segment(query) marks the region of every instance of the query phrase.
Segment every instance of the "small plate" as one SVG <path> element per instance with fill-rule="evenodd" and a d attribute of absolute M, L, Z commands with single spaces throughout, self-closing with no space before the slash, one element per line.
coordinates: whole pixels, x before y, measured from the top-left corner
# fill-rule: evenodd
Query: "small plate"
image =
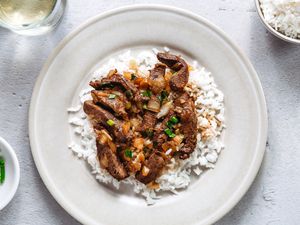
<path fill-rule="evenodd" d="M 32 153 L 39 172 L 46 186 L 57 201 L 74 217 L 83 224 L 97 225 L 130 224 L 198 225 L 211 224 L 222 217 L 226 213 L 241 199 L 253 181 L 258 171 L 264 154 L 267 130 L 267 114 L 264 96 L 257 74 L 246 56 L 229 39 L 220 29 L 201 17 L 190 12 L 169 6 L 153 5 L 135 5 L 109 11 L 87 21 L 64 39 L 50 56 L 43 69 L 35 86 L 31 102 L 29 120 L 29 130 Z M 129 49 L 135 51 L 154 48 L 160 48 L 167 46 L 174 52 L 179 53 L 187 59 L 194 59 L 211 71 L 225 98 L 225 109 L 226 129 L 224 135 L 225 150 L 221 154 L 214 170 L 210 170 L 177 195 L 169 195 L 161 199 L 154 206 L 147 206 L 143 198 L 115 189 L 97 182 L 85 162 L 77 159 L 68 148 L 71 141 L 71 131 L 68 122 L 67 108 L 77 105 L 80 90 L 88 84 L 92 70 L 106 62 L 109 58 Z"/>
<path fill-rule="evenodd" d="M 2 156 L 5 160 L 5 180 L 3 184 L 1 185 L 0 183 L 0 210 L 1 210 L 11 201 L 17 190 L 19 184 L 20 176 L 20 172 L 19 163 L 16 155 L 14 151 L 10 145 L 2 138 L 0 136 L 0 156 Z"/>

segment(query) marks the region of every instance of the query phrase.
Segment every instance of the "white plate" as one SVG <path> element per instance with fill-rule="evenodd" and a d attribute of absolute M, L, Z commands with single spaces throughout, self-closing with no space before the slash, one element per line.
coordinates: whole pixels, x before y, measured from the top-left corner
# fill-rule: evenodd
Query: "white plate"
<path fill-rule="evenodd" d="M 54 197 L 71 215 L 84 224 L 101 224 L 105 225 L 120 224 L 124 225 L 131 224 L 160 224 L 169 225 L 210 224 L 219 219 L 233 207 L 245 193 L 253 181 L 262 161 L 266 142 L 267 124 L 266 106 L 262 89 L 256 73 L 249 61 L 224 33 L 203 18 L 189 12 L 172 7 L 153 5 L 137 5 L 118 9 L 107 12 L 87 21 L 63 40 L 49 58 L 40 74 L 33 93 L 30 110 L 30 140 L 34 159 L 40 174 L 45 184 Z M 227 127 L 224 138 L 226 149 L 222 153 L 215 169 L 207 172 L 192 184 L 187 190 L 181 191 L 179 195 L 167 196 L 153 206 L 147 206 L 143 200 L 135 196 L 111 189 L 107 186 L 97 183 L 84 162 L 75 159 L 73 155 L 67 148 L 70 141 L 70 132 L 68 124 L 68 115 L 66 110 L 70 105 L 74 105 L 79 91 L 88 80 L 91 69 L 111 56 L 123 50 L 130 48 L 140 48 L 166 45 L 187 57 L 194 58 L 212 72 L 219 87 L 225 93 L 226 121 Z"/>

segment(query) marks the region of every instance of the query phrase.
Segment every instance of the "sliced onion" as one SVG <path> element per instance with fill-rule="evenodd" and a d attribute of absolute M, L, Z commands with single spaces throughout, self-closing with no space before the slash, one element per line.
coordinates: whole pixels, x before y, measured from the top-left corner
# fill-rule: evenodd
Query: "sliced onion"
<path fill-rule="evenodd" d="M 142 169 L 142 174 L 143 176 L 147 176 L 149 174 L 150 170 L 149 168 L 144 165 Z"/>
<path fill-rule="evenodd" d="M 112 141 L 112 137 L 108 134 L 106 130 L 101 130 L 102 134 L 106 136 L 110 141 Z"/>
<path fill-rule="evenodd" d="M 169 102 L 168 102 L 163 105 L 162 106 L 160 109 L 159 113 L 157 114 L 157 118 L 160 118 L 166 116 L 169 112 L 170 110 L 173 106 L 173 102 L 171 101 Z"/>
<path fill-rule="evenodd" d="M 166 82 L 163 76 L 162 77 L 158 77 L 158 78 L 154 80 L 150 80 L 151 88 L 151 90 L 155 93 L 153 94 L 157 94 L 159 93 L 163 90 L 164 90 L 166 86 Z"/>
<path fill-rule="evenodd" d="M 151 98 L 148 103 L 147 108 L 149 110 L 155 112 L 160 112 L 160 103 L 158 99 L 156 98 Z"/>
<path fill-rule="evenodd" d="M 133 145 L 136 149 L 141 150 L 143 149 L 144 145 L 144 139 L 142 138 L 135 138 L 133 141 Z"/>
<path fill-rule="evenodd" d="M 134 127 L 136 128 L 140 126 L 141 122 L 140 120 L 136 118 L 132 118 L 130 121 L 133 128 Z"/>

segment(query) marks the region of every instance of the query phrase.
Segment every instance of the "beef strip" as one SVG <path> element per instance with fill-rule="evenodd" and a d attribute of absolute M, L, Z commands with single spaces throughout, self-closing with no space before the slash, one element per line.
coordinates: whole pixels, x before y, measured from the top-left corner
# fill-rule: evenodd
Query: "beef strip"
<path fill-rule="evenodd" d="M 112 94 L 101 91 L 93 90 L 91 93 L 93 100 L 93 101 L 95 104 L 99 104 L 105 107 L 110 109 L 115 112 L 117 116 L 121 116 L 123 119 L 127 120 L 128 118 L 127 112 L 125 111 L 125 107 L 127 100 L 125 101 L 123 100 L 122 102 L 122 98 L 118 95 L 114 95 L 114 98 L 110 98 L 108 97 Z"/>
<path fill-rule="evenodd" d="M 124 132 L 123 127 L 124 123 L 123 122 L 119 120 L 109 112 L 103 109 L 99 106 L 94 104 L 93 101 L 89 100 L 84 102 L 83 110 L 93 121 L 100 124 L 104 127 L 111 133 L 113 134 L 117 141 L 124 143 L 125 142 L 129 139 L 130 139 L 131 135 Z M 111 126 L 106 122 L 109 120 L 111 120 L 115 123 Z"/>
<path fill-rule="evenodd" d="M 194 102 L 192 98 L 187 94 L 189 93 L 184 92 L 176 99 L 174 103 L 175 107 L 175 111 L 180 119 L 181 125 L 182 123 L 181 129 L 180 129 L 185 138 L 183 147 L 181 148 L 179 152 L 179 156 L 181 159 L 185 159 L 189 157 L 189 156 L 194 150 L 196 146 L 197 142 L 197 117 Z"/>
<path fill-rule="evenodd" d="M 151 85 L 151 89 L 154 94 L 158 94 L 159 93 L 163 90 L 165 89 L 166 83 L 165 79 L 164 78 L 166 67 L 165 65 L 161 64 L 155 64 L 155 66 L 151 71 L 150 69 L 150 74 L 149 76 Z"/>
<path fill-rule="evenodd" d="M 143 118 L 143 122 L 142 126 L 138 127 L 136 130 L 136 131 L 145 133 L 148 132 L 153 132 L 154 127 L 156 123 L 156 113 L 152 112 L 147 110 L 144 115 Z"/>
<path fill-rule="evenodd" d="M 98 81 L 98 86 L 92 86 L 96 89 L 102 89 L 103 86 L 110 85 L 116 85 L 120 87 L 122 87 L 123 91 L 128 92 L 126 93 L 127 95 L 129 94 L 130 96 L 129 92 L 133 95 L 137 93 L 138 91 L 134 84 L 129 81 L 122 75 L 116 73 L 108 77 L 102 78 L 100 84 Z"/>
<path fill-rule="evenodd" d="M 175 55 L 174 55 L 167 53 L 158 53 L 157 56 L 158 60 L 163 63 L 176 72 L 171 78 L 169 83 L 172 90 L 175 91 L 182 91 L 188 82 L 189 76 L 188 66 L 186 62 L 181 58 Z"/>
<path fill-rule="evenodd" d="M 113 151 L 110 147 L 108 143 L 102 138 L 98 136 L 96 142 L 97 150 L 97 154 L 101 167 L 102 167 L 108 171 L 112 176 L 118 180 L 122 180 L 129 176 L 124 166 L 121 162 L 118 157 Z"/>
<path fill-rule="evenodd" d="M 165 164 L 165 161 L 163 157 L 157 152 L 153 152 L 147 160 L 146 159 L 143 165 L 147 167 L 149 170 L 149 172 L 145 177 L 142 173 L 142 171 L 138 171 L 136 174 L 136 179 L 145 184 L 147 184 L 151 182 L 151 181 L 155 181 L 155 180 L 159 175 Z"/>

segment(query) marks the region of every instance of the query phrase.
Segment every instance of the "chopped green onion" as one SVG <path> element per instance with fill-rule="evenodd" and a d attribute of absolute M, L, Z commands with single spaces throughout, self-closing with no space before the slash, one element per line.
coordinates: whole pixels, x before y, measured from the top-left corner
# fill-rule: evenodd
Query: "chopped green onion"
<path fill-rule="evenodd" d="M 163 90 L 159 96 L 158 95 L 158 100 L 159 98 L 160 102 L 164 102 L 162 101 L 168 97 L 168 92 L 164 90 Z"/>
<path fill-rule="evenodd" d="M 167 128 L 163 131 L 169 136 L 167 137 L 174 138 L 176 136 L 172 131 L 171 129 Z"/>
<path fill-rule="evenodd" d="M 111 99 L 115 99 L 116 97 L 116 95 L 114 94 L 109 94 L 108 98 Z"/>
<path fill-rule="evenodd" d="M 152 96 L 152 92 L 150 90 L 146 90 L 142 92 L 142 95 L 145 97 L 151 97 Z"/>
<path fill-rule="evenodd" d="M 174 127 L 173 126 L 179 122 L 179 120 L 176 116 L 172 116 L 169 120 L 168 122 L 167 120 L 166 126 L 170 128 L 170 129 Z"/>
<path fill-rule="evenodd" d="M 133 95 L 131 91 L 130 90 L 126 90 L 125 93 L 125 94 L 128 98 L 132 98 Z"/>
<path fill-rule="evenodd" d="M 177 117 L 176 116 L 172 116 L 169 121 L 173 123 L 173 124 L 177 124 L 179 121 Z"/>
<path fill-rule="evenodd" d="M 112 126 L 116 123 L 112 120 L 110 118 L 108 121 L 107 119 L 107 124 L 110 126 Z"/>
<path fill-rule="evenodd" d="M 2 184 L 4 182 L 5 178 L 5 161 L 3 157 L 0 157 L 0 184 Z"/>
<path fill-rule="evenodd" d="M 130 149 L 126 148 L 128 149 L 125 149 L 125 156 L 131 158 L 133 157 L 133 153 Z"/>
<path fill-rule="evenodd" d="M 173 126 L 173 123 L 169 121 L 167 121 L 166 124 L 166 126 L 170 128 L 170 130 Z"/>
<path fill-rule="evenodd" d="M 135 80 L 136 79 L 136 75 L 132 73 L 131 76 L 131 80 Z"/>

